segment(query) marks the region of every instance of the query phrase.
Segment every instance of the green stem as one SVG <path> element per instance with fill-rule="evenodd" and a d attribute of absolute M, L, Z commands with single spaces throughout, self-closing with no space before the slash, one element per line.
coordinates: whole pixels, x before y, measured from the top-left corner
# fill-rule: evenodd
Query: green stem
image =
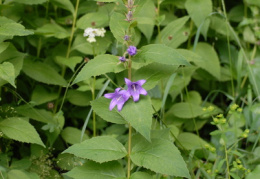
<path fill-rule="evenodd" d="M 160 0 L 157 0 L 157 17 L 158 21 L 157 25 L 158 35 L 159 43 L 163 43 L 161 41 L 161 31 L 159 22 L 160 12 Z"/>
<path fill-rule="evenodd" d="M 66 56 L 66 58 L 69 58 L 71 46 L 74 34 L 76 21 L 77 21 L 77 17 L 79 2 L 81 0 L 77 0 L 74 14 L 73 15 L 73 21 L 72 28 L 71 32 L 68 46 Z M 54 107 L 54 111 L 53 109 L 54 115 L 57 111 L 58 103 L 59 103 L 59 96 L 58 98 L 56 101 L 56 105 Z M 66 68 L 63 64 L 62 69 L 62 71 L 61 74 L 63 78 L 65 75 Z M 58 97 L 59 95 L 60 96 L 62 88 L 60 85 L 58 92 Z M 62 107 L 61 105 L 60 110 Z M 70 85 L 69 83 L 68 86 Z"/>
<path fill-rule="evenodd" d="M 41 49 L 42 43 L 42 38 L 40 37 L 38 42 L 37 51 L 37 58 L 41 57 L 40 56 Z"/>
<path fill-rule="evenodd" d="M 228 50 L 229 58 L 229 62 L 230 68 L 231 80 L 232 92 L 232 96 L 235 97 L 234 82 L 233 80 L 232 69 L 231 53 L 230 45 L 229 32 L 229 23 L 227 17 L 226 10 L 224 2 L 224 0 L 222 0 L 222 5 L 224 13 L 225 19 L 226 19 L 226 23 L 227 39 Z"/>
<path fill-rule="evenodd" d="M 193 26 L 193 22 L 191 19 L 190 24 L 190 32 L 188 41 L 187 48 L 189 49 L 191 45 L 192 32 Z"/>
<path fill-rule="evenodd" d="M 227 167 L 227 171 L 228 179 L 230 179 L 230 175 L 229 166 L 228 156 L 228 152 L 226 147 L 226 143 L 224 144 L 225 150 L 225 158 Z"/>
<path fill-rule="evenodd" d="M 130 179 L 131 173 L 131 159 L 130 157 L 131 153 L 131 149 L 132 133 L 132 128 L 130 123 L 129 122 L 129 127 L 128 142 L 128 156 L 127 171 L 127 179 Z M 132 63 L 131 60 L 131 56 L 129 55 L 128 71 L 128 79 L 131 80 L 131 67 Z"/>
<path fill-rule="evenodd" d="M 96 134 L 96 115 L 94 111 L 93 112 L 93 135 L 95 138 Z M 94 77 L 92 87 L 92 99 L 94 102 L 95 98 L 95 87 L 96 77 Z"/>

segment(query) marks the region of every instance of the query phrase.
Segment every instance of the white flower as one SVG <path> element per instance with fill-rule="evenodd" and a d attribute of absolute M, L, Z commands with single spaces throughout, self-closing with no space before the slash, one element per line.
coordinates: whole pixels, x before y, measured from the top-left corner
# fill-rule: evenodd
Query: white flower
<path fill-rule="evenodd" d="M 96 41 L 95 37 L 91 37 L 87 38 L 87 41 L 91 43 L 93 42 L 97 42 Z"/>
<path fill-rule="evenodd" d="M 105 32 L 106 32 L 104 28 L 100 28 L 102 29 L 97 29 L 96 34 L 97 32 L 97 36 L 105 37 L 104 36 Z"/>

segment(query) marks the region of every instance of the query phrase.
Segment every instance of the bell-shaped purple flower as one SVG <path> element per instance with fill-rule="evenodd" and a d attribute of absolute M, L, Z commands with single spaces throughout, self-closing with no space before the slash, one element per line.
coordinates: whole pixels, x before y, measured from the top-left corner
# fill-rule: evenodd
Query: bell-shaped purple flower
<path fill-rule="evenodd" d="M 110 103 L 109 110 L 110 108 L 110 112 L 117 104 L 117 107 L 118 111 L 121 111 L 125 102 L 128 100 L 131 95 L 130 94 L 127 90 L 121 90 L 120 92 L 120 88 L 116 88 L 114 93 L 109 93 L 104 95 L 105 98 L 112 99 Z"/>
<path fill-rule="evenodd" d="M 124 56 L 120 56 L 122 57 L 119 57 L 119 59 L 121 62 L 125 62 L 126 60 L 126 58 Z"/>
<path fill-rule="evenodd" d="M 132 56 L 136 54 L 137 52 L 137 48 L 134 46 L 129 46 L 127 50 L 128 54 Z"/>
<path fill-rule="evenodd" d="M 133 98 L 133 99 L 135 102 L 139 100 L 140 94 L 145 95 L 147 95 L 147 91 L 141 86 L 147 81 L 145 80 L 140 80 L 135 82 L 131 82 L 129 79 L 125 78 L 125 82 L 128 87 L 128 90 L 127 90 Z"/>

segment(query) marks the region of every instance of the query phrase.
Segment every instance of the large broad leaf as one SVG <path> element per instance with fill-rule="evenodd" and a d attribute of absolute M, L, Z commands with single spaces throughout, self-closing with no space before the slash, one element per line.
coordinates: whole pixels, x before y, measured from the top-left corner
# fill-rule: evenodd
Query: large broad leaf
<path fill-rule="evenodd" d="M 14 140 L 27 143 L 33 143 L 38 144 L 45 147 L 37 132 L 33 126 L 28 122 L 17 117 L 13 117 L 15 118 L 9 118 L 4 120 L 0 122 L 0 130 L 8 137 Z"/>
<path fill-rule="evenodd" d="M 187 8 L 188 13 L 191 17 L 195 24 L 198 28 L 203 24 L 202 29 L 201 27 L 201 32 L 204 36 L 205 38 L 207 37 L 207 33 L 209 26 L 210 22 L 208 18 L 206 21 L 206 17 L 209 16 L 212 11 L 212 1 L 210 0 L 187 0 L 185 4 L 186 10 Z"/>
<path fill-rule="evenodd" d="M 41 4 L 47 1 L 48 0 L 12 0 L 15 2 L 26 4 L 30 5 L 37 4 Z"/>
<path fill-rule="evenodd" d="M 178 135 L 177 140 L 178 138 L 178 140 L 182 145 L 185 149 L 190 150 L 195 149 L 199 149 L 204 148 L 205 144 L 207 144 L 207 142 L 206 142 L 198 136 L 192 133 L 185 132 Z"/>
<path fill-rule="evenodd" d="M 94 27 L 104 27 L 108 25 L 109 19 L 108 13 L 104 11 L 100 11 L 96 12 L 88 13 L 80 18 L 77 22 L 77 27 L 81 29 L 85 29 L 89 27 L 92 27 L 94 22 Z"/>
<path fill-rule="evenodd" d="M 186 165 L 180 153 L 173 143 L 168 140 L 160 139 L 156 138 L 149 142 L 145 140 L 141 137 L 135 138 L 133 138 L 133 144 L 135 144 L 132 149 L 132 151 L 130 157 L 134 164 L 147 168 L 158 173 L 175 176 L 190 178 L 190 176 Z"/>
<path fill-rule="evenodd" d="M 53 92 L 49 91 L 42 86 L 35 86 L 37 87 L 33 90 L 31 100 L 33 104 L 39 105 L 47 102 L 56 100 L 58 97 L 58 93 Z"/>
<path fill-rule="evenodd" d="M 114 108 L 111 112 L 109 109 L 109 105 L 111 100 L 103 97 L 101 97 L 91 102 L 91 105 L 93 109 L 96 113 L 99 116 L 105 120 L 109 122 L 115 123 L 118 124 L 126 124 L 126 122 L 121 114 L 121 113 L 118 112 L 116 108 Z"/>
<path fill-rule="evenodd" d="M 28 30 L 26 30 L 24 26 L 18 23 L 17 23 L 14 21 L 5 17 L 1 16 L 0 19 L 0 36 L 25 36 L 33 34 L 33 32 Z"/>
<path fill-rule="evenodd" d="M 73 168 L 72 170 L 65 174 L 67 176 L 78 179 L 87 179 L 85 178 L 94 179 L 109 179 L 124 178 L 125 176 L 125 172 L 122 166 L 116 161 L 109 162 L 103 163 L 101 164 L 90 161 L 88 161 L 82 166 Z"/>
<path fill-rule="evenodd" d="M 59 56 L 56 57 L 56 62 L 62 65 L 64 65 L 68 67 L 74 72 L 76 65 L 82 61 L 82 57 L 78 56 L 76 56 L 68 58 L 63 57 Z"/>
<path fill-rule="evenodd" d="M 65 9 L 69 11 L 73 14 L 74 14 L 74 7 L 70 0 L 50 0 L 52 3 L 61 8 Z"/>
<path fill-rule="evenodd" d="M 68 99 L 69 102 L 75 105 L 80 106 L 88 106 L 90 101 L 92 100 L 92 95 L 90 91 L 84 92 L 76 90 L 71 89 L 69 90 L 68 91 L 66 99 Z"/>
<path fill-rule="evenodd" d="M 149 141 L 150 141 L 150 133 L 151 129 L 152 121 L 153 110 L 150 98 L 147 96 L 143 97 L 141 94 L 140 99 L 138 102 L 134 102 L 132 99 L 128 100 L 120 113 L 127 122 L 131 124 L 132 127 Z"/>
<path fill-rule="evenodd" d="M 118 64 L 119 60 L 118 61 L 118 57 L 111 55 L 106 54 L 104 55 L 99 55 L 85 65 L 76 77 L 74 81 L 73 80 L 73 84 L 89 79 L 92 76 L 96 76 L 110 72 L 118 73 L 119 72 L 124 70 L 125 68 L 123 64 Z"/>
<path fill-rule="evenodd" d="M 153 44 L 149 45 L 143 46 L 134 58 L 133 60 L 136 62 L 141 62 L 150 63 L 155 62 L 170 65 L 178 65 L 176 66 L 183 65 L 189 65 L 189 64 L 183 55 L 182 55 L 176 50 L 166 46 L 162 44 Z"/>
<path fill-rule="evenodd" d="M 24 73 L 33 79 L 40 82 L 48 84 L 63 86 L 66 86 L 67 83 L 62 76 L 55 71 L 52 67 L 44 63 L 40 62 L 33 62 L 33 61 L 29 59 L 25 59 L 23 69 Z"/>
<path fill-rule="evenodd" d="M 178 18 L 178 19 L 173 21 L 166 26 L 157 37 L 156 42 L 158 43 L 162 43 L 172 48 L 176 48 L 188 39 L 189 34 L 189 30 L 185 25 L 189 18 L 188 16 L 184 16 L 186 17 Z"/>
<path fill-rule="evenodd" d="M 114 36 L 118 41 L 123 43 L 124 41 L 124 36 L 126 35 L 128 27 L 129 27 L 129 23 L 126 21 L 125 20 L 126 17 L 122 14 L 115 12 L 114 12 L 110 18 L 110 24 L 109 24 L 111 32 L 112 32 Z"/>
<path fill-rule="evenodd" d="M 7 81 L 9 83 L 14 87 L 16 88 L 15 81 L 14 83 L 15 77 L 15 70 L 13 64 L 9 62 L 5 62 L 1 64 L 0 65 L 0 78 L 2 78 L 2 79 Z"/>
<path fill-rule="evenodd" d="M 50 24 L 46 24 L 41 27 L 37 28 L 35 32 L 35 34 L 40 35 L 44 35 L 46 37 L 55 37 L 59 39 L 61 39 L 68 38 L 70 35 L 70 33 L 65 29 L 61 26 L 55 23 L 48 23 Z"/>
<path fill-rule="evenodd" d="M 153 1 L 147 0 L 142 0 L 146 2 L 144 4 L 145 8 L 143 8 L 136 14 L 137 26 L 143 34 L 144 34 L 148 41 L 150 41 L 151 38 L 153 33 L 154 27 L 154 21 L 156 13 L 155 11 L 149 11 L 146 9 L 155 9 L 155 6 Z"/>
<path fill-rule="evenodd" d="M 198 117 L 198 116 L 203 114 L 204 112 L 201 106 L 191 103 L 183 102 L 182 102 L 181 103 L 177 103 L 172 106 L 169 111 L 171 113 L 177 117 L 184 118 L 193 118 Z"/>
<path fill-rule="evenodd" d="M 198 43 L 196 47 L 195 52 L 202 58 L 203 62 L 204 63 L 200 62 L 198 63 L 194 61 L 197 64 L 209 73 L 215 77 L 215 78 L 220 79 L 220 64 L 218 56 L 216 52 L 212 46 L 206 43 Z"/>
<path fill-rule="evenodd" d="M 145 79 L 146 81 L 146 83 L 142 86 L 147 90 L 149 90 L 156 86 L 158 83 L 162 78 L 167 77 L 174 73 L 177 70 L 178 66 L 168 65 L 156 63 L 152 63 L 137 70 L 133 75 L 133 79 L 139 80 L 140 79 Z"/>
<path fill-rule="evenodd" d="M 101 163 L 109 161 L 121 159 L 127 155 L 127 152 L 125 148 L 119 141 L 112 137 L 108 136 L 98 136 L 100 137 L 95 137 L 80 143 L 79 144 L 75 144 L 64 151 L 64 153 L 70 153 L 75 155 L 75 156 L 83 158 L 88 159 Z"/>
<path fill-rule="evenodd" d="M 66 128 L 62 130 L 61 135 L 61 136 L 67 143 L 72 144 L 80 143 L 81 141 L 80 142 L 81 136 L 81 130 L 78 129 L 73 127 L 66 127 Z M 83 136 L 83 141 L 87 139 L 88 139 L 88 137 L 85 133 Z"/>

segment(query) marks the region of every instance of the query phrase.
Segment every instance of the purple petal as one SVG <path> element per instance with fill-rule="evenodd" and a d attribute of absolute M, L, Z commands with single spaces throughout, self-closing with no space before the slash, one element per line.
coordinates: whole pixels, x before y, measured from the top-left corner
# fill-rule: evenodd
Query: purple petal
<path fill-rule="evenodd" d="M 125 102 L 126 101 L 122 101 L 118 103 L 117 106 L 118 111 L 121 111 Z"/>
<path fill-rule="evenodd" d="M 131 86 L 132 83 L 129 79 L 125 78 L 125 82 L 127 86 Z"/>
<path fill-rule="evenodd" d="M 116 88 L 115 91 L 115 93 L 118 93 L 119 92 L 121 88 Z"/>
<path fill-rule="evenodd" d="M 108 93 L 103 96 L 106 98 L 111 99 L 116 95 L 113 93 Z"/>
<path fill-rule="evenodd" d="M 139 92 L 137 91 L 135 92 L 133 92 L 131 93 L 133 97 L 133 101 L 136 102 L 139 100 Z"/>
<path fill-rule="evenodd" d="M 144 88 L 140 87 L 139 89 L 139 93 L 143 95 L 147 95 L 147 92 Z"/>
<path fill-rule="evenodd" d="M 136 82 L 135 83 L 141 86 L 147 81 L 143 79 L 141 80 L 140 80 Z"/>
<path fill-rule="evenodd" d="M 116 98 L 113 98 L 110 103 L 109 109 L 110 111 L 117 105 L 117 101 Z"/>

